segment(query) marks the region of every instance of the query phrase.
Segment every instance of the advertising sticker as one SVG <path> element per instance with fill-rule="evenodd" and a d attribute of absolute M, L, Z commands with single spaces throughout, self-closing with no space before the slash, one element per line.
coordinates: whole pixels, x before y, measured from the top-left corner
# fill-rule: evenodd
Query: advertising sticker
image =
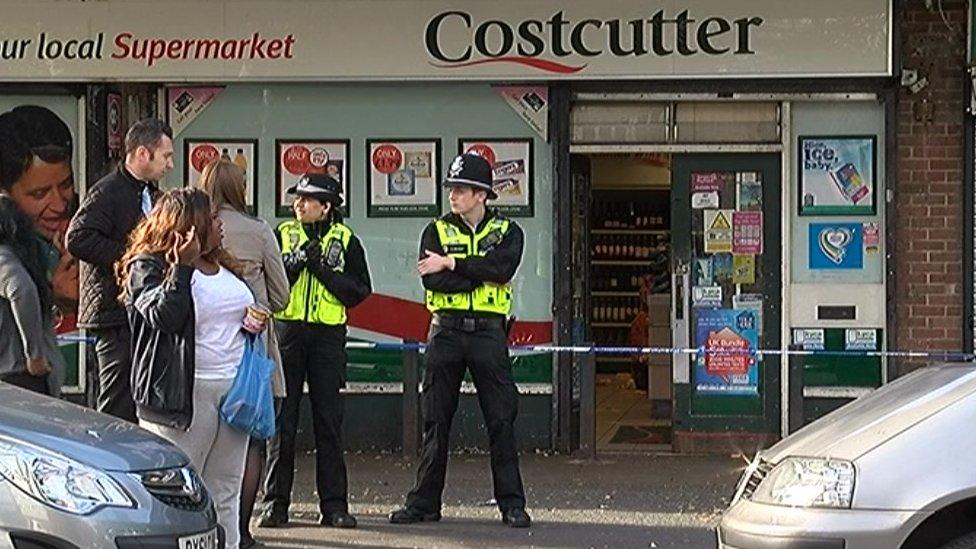
<path fill-rule="evenodd" d="M 810 351 L 825 350 L 825 329 L 795 329 L 793 332 L 793 343 L 801 347 L 803 350 Z"/>
<path fill-rule="evenodd" d="M 343 210 L 347 218 L 352 211 L 350 205 L 348 166 L 349 140 L 276 140 L 276 215 L 283 217 L 291 217 L 293 197 L 287 196 L 287 189 L 295 185 L 302 175 L 313 173 L 329 175 L 342 184 Z"/>
<path fill-rule="evenodd" d="M 705 232 L 704 239 L 704 248 L 706 253 L 727 253 L 733 251 L 732 210 L 704 210 L 704 228 Z"/>
<path fill-rule="evenodd" d="M 699 353 L 695 360 L 694 379 L 695 391 L 704 394 L 733 395 L 758 395 L 758 362 L 755 352 L 758 347 L 757 318 L 752 310 L 719 309 L 699 310 L 696 315 L 695 336 L 696 347 L 703 349 L 704 353 Z"/>
<path fill-rule="evenodd" d="M 255 174 L 257 173 L 257 139 L 185 139 L 184 144 L 184 182 L 189 185 L 197 184 L 205 166 L 213 160 L 219 158 L 232 162 L 244 170 L 246 183 L 245 198 L 246 205 L 252 214 L 257 214 L 257 190 Z"/>
<path fill-rule="evenodd" d="M 533 214 L 533 140 L 515 138 L 501 140 L 497 139 L 487 140 L 463 139 L 459 140 L 459 151 L 465 153 L 473 153 L 481 155 L 492 165 L 492 186 L 498 197 L 490 202 L 495 209 L 509 216 L 516 217 L 522 216 L 530 218 Z"/>
<path fill-rule="evenodd" d="M 853 351 L 856 350 L 878 350 L 877 331 L 874 329 L 847 329 L 845 332 L 845 350 Z"/>
<path fill-rule="evenodd" d="M 836 215 L 875 214 L 875 190 L 876 136 L 805 136 L 799 138 L 800 160 L 800 215 Z"/>
<path fill-rule="evenodd" d="M 438 215 L 440 210 L 440 189 L 438 175 L 440 141 L 436 139 L 401 140 L 388 140 L 368 139 L 366 145 L 367 171 L 368 175 L 367 216 L 372 217 L 426 217 Z"/>
<path fill-rule="evenodd" d="M 850 269 L 863 269 L 862 223 L 811 223 L 809 227 L 809 269 L 833 270 Z"/>
<path fill-rule="evenodd" d="M 760 211 L 737 211 L 732 213 L 733 237 L 733 253 L 740 254 L 746 254 L 761 255 L 763 252 L 763 213 Z"/>

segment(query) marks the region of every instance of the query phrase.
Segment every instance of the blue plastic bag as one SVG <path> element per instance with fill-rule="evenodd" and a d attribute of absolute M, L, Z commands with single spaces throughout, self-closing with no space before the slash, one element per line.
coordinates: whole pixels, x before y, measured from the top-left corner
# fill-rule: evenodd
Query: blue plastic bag
<path fill-rule="evenodd" d="M 271 378 L 277 365 L 266 355 L 263 337 L 247 335 L 244 354 L 233 384 L 221 402 L 220 415 L 223 421 L 254 438 L 263 440 L 271 438 L 275 432 L 275 411 L 271 383 Z"/>

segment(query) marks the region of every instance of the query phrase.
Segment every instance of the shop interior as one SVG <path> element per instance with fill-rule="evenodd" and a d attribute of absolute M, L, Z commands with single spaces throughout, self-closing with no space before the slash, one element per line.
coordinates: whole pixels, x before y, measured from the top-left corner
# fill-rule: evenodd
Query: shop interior
<path fill-rule="evenodd" d="M 590 301 L 588 322 L 591 340 L 598 346 L 671 347 L 671 155 L 663 153 L 590 154 L 589 235 L 590 258 L 588 282 Z M 654 354 L 642 357 L 622 354 L 599 354 L 597 358 L 596 406 L 597 444 L 599 450 L 670 450 L 671 440 L 672 396 L 672 357 L 668 354 Z"/>

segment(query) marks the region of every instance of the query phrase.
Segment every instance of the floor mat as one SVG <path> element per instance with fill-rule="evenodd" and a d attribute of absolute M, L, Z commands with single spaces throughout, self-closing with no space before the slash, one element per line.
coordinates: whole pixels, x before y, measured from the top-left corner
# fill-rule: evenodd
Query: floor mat
<path fill-rule="evenodd" d="M 671 443 L 671 426 L 646 426 L 624 425 L 619 427 L 609 442 L 612 444 L 667 444 Z"/>

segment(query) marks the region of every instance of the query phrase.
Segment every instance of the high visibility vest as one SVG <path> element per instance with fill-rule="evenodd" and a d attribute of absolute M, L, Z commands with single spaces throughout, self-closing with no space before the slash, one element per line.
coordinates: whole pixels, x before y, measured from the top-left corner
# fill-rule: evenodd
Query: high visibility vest
<path fill-rule="evenodd" d="M 289 303 L 286 309 L 274 315 L 276 319 L 331 325 L 345 324 L 347 318 L 345 306 L 306 268 L 302 270 L 297 281 L 292 285 Z M 278 228 L 282 244 L 282 253 L 287 254 L 305 244 L 309 239 L 301 223 L 295 219 L 281 223 Z M 322 253 L 325 257 L 333 246 L 341 246 L 341 255 L 338 264 L 344 265 L 345 254 L 353 232 L 343 224 L 333 223 L 327 233 L 321 239 Z"/>
<path fill-rule="evenodd" d="M 484 282 L 469 293 L 449 293 L 426 291 L 426 306 L 431 312 L 446 311 L 471 311 L 493 313 L 507 315 L 511 309 L 512 295 L 511 283 L 499 284 Z M 441 246 L 447 256 L 457 259 L 463 259 L 469 256 L 482 257 L 499 242 L 509 230 L 510 221 L 496 216 L 474 235 L 466 234 L 450 223 L 442 219 L 435 220 L 435 225 Z"/>

